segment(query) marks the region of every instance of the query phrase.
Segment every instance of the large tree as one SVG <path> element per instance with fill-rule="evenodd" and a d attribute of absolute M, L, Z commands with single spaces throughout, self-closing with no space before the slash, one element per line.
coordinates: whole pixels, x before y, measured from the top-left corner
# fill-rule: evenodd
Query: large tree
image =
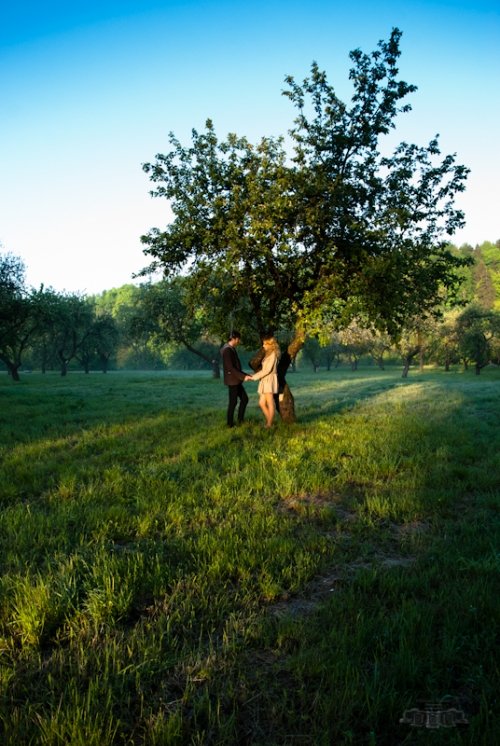
<path fill-rule="evenodd" d="M 396 29 L 370 56 L 358 50 L 351 52 L 350 78 L 353 91 L 350 105 L 341 101 L 316 63 L 302 85 L 289 76 L 285 93 L 297 109 L 289 148 L 283 139 L 263 138 L 256 146 L 233 134 L 220 142 L 209 119 L 202 134 L 193 129 L 191 146 L 185 147 L 171 134 L 170 152 L 143 166 L 156 186 L 152 195 L 167 198 L 175 219 L 163 230 L 155 228 L 142 238 L 151 263 L 144 273 L 159 269 L 168 277 L 187 273 L 191 307 L 204 306 L 212 317 L 215 332 L 222 333 L 221 325 L 244 327 L 255 339 L 267 329 L 293 329 L 295 336 L 288 349 L 288 360 L 296 354 L 308 331 L 317 331 L 326 323 L 342 328 L 356 317 L 396 336 L 409 318 L 430 313 L 445 293 L 452 294 L 458 285 L 457 271 L 466 261 L 448 250 L 446 238 L 463 225 L 463 214 L 453 206 L 456 194 L 463 190 L 468 169 L 456 164 L 454 155 L 440 155 L 437 135 L 424 147 L 401 142 L 390 155 L 383 153 L 398 114 L 411 108 L 401 102 L 416 89 L 398 78 L 400 31 Z"/>

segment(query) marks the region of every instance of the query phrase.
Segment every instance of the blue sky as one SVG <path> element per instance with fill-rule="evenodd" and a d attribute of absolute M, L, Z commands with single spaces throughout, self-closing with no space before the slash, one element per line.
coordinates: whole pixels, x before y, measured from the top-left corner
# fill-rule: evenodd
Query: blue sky
<path fill-rule="evenodd" d="M 349 51 L 358 47 L 370 53 L 395 25 L 403 31 L 400 77 L 419 86 L 410 100 L 414 111 L 400 118 L 396 137 L 424 145 L 439 132 L 443 153 L 457 152 L 458 161 L 472 168 L 467 190 L 458 203 L 466 212 L 467 226 L 453 240 L 475 244 L 500 239 L 500 150 L 498 139 L 500 116 L 500 1 L 462 0 L 378 2 L 374 0 L 276 0 L 239 2 L 188 0 L 50 1 L 0 4 L 0 248 L 25 259 L 28 283 L 77 292 L 95 293 L 131 281 L 132 274 L 147 264 L 138 238 L 152 226 L 164 226 L 170 218 L 167 203 L 149 196 L 150 184 L 140 165 L 167 150 L 169 130 L 187 145 L 192 127 L 201 129 L 209 116 L 222 138 L 231 130 L 254 141 L 265 135 L 286 134 L 295 113 L 282 91 L 287 73 L 303 80 L 315 59 L 343 99 L 348 97 Z"/>

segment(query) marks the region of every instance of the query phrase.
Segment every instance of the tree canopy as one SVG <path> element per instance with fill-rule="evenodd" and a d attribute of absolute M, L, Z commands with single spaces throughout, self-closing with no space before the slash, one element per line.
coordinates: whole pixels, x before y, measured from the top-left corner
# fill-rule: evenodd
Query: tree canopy
<path fill-rule="evenodd" d="M 411 109 L 405 98 L 417 89 L 398 78 L 401 32 L 394 28 L 387 42 L 380 41 L 376 50 L 368 55 L 357 49 L 351 52 L 350 79 L 353 91 L 350 104 L 341 101 L 316 62 L 302 84 L 287 76 L 285 93 L 297 111 L 288 139 L 264 137 L 255 145 L 232 133 L 220 141 L 209 119 L 204 132 L 192 131 L 192 145 L 185 147 L 171 134 L 169 151 L 143 166 L 155 185 L 152 195 L 168 199 L 174 218 L 164 229 L 153 228 L 142 239 L 151 262 L 143 274 L 159 269 L 166 277 L 187 276 L 188 304 L 194 308 L 204 308 L 215 332 L 222 334 L 231 325 L 249 329 L 255 339 L 268 328 L 292 327 L 300 334 L 316 330 L 327 322 L 342 329 L 355 317 L 396 336 L 408 318 L 429 313 L 446 296 L 451 297 L 459 284 L 459 270 L 468 260 L 448 250 L 448 239 L 464 222 L 464 214 L 453 205 L 456 194 L 464 190 L 468 169 L 456 163 L 455 155 L 441 155 L 437 135 L 424 147 L 402 141 L 389 156 L 385 154 L 386 137 L 395 126 L 397 116 Z"/>

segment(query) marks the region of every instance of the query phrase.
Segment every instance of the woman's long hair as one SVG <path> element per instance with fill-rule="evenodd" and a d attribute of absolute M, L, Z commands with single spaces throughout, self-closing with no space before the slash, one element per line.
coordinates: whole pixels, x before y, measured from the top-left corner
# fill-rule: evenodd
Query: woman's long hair
<path fill-rule="evenodd" d="M 281 353 L 279 344 L 273 335 L 269 337 L 265 337 L 263 341 L 272 343 L 266 348 L 265 355 L 266 357 L 273 352 L 274 352 L 279 360 Z"/>

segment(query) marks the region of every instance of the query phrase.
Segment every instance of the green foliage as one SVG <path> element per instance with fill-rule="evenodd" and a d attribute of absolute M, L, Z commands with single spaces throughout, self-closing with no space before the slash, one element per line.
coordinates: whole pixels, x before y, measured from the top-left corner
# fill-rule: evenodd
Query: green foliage
<path fill-rule="evenodd" d="M 115 353 L 118 345 L 120 333 L 118 326 L 111 314 L 107 313 L 103 313 L 95 317 L 92 331 L 93 349 L 98 355 L 103 372 L 107 371 L 110 359 Z"/>
<path fill-rule="evenodd" d="M 21 259 L 10 254 L 0 254 L 0 359 L 6 366 L 15 381 L 19 379 L 18 370 L 21 364 L 23 354 L 37 327 L 37 316 L 25 284 L 25 268 Z"/>
<path fill-rule="evenodd" d="M 288 743 L 396 743 L 426 735 L 398 722 L 405 711 L 425 701 L 463 710 L 469 725 L 433 733 L 441 743 L 496 743 L 500 737 L 495 629 L 490 620 L 498 618 L 498 506 L 500 464 L 498 371 L 490 368 L 481 375 L 426 373 L 404 382 L 397 371 L 372 370 L 294 375 L 299 423 L 264 433 L 253 394 L 247 423 L 239 429 L 224 429 L 225 388 L 204 374 L 111 374 L 105 377 L 32 375 L 15 387 L 7 377 L 0 381 L 0 650 L 0 720 L 4 744 L 155 744 Z"/>
<path fill-rule="evenodd" d="M 86 373 L 97 356 L 104 372 L 116 348 L 119 334 L 118 328 L 110 314 L 103 313 L 97 314 L 92 300 L 77 294 L 59 294 L 50 288 L 46 289 L 42 286 L 39 290 L 29 289 L 24 285 L 24 267 L 20 259 L 8 255 L 0 258 L 0 358 L 14 379 L 19 380 L 19 369 L 26 360 L 45 371 L 49 367 L 59 366 L 64 375 L 73 359 L 78 359 Z"/>
<path fill-rule="evenodd" d="M 182 345 L 191 353 L 213 368 L 214 372 L 218 372 L 219 345 L 211 344 L 206 331 L 206 324 L 203 310 L 190 306 L 186 283 L 183 278 L 177 278 L 171 281 L 164 281 L 145 286 L 141 305 L 133 321 L 139 332 L 143 329 L 147 332 L 153 343 Z M 198 344 L 200 340 L 204 341 L 203 345 Z"/>
<path fill-rule="evenodd" d="M 193 147 L 183 148 L 174 135 L 170 136 L 171 152 L 166 155 L 158 155 L 156 163 L 143 166 L 153 181 L 160 184 L 153 195 L 167 198 L 176 217 L 164 232 L 154 228 L 143 240 L 149 247 L 144 252 L 154 258 L 150 268 L 161 268 L 165 274 L 174 276 L 189 266 L 189 304 L 203 309 L 212 322 L 212 330 L 223 339 L 231 324 L 243 330 L 253 329 L 253 342 L 271 324 L 275 326 L 288 319 L 294 294 L 292 286 L 300 266 L 298 253 L 291 244 L 288 225 L 290 206 L 288 200 L 290 172 L 285 165 L 285 152 L 282 140 L 264 139 L 254 148 L 246 139 L 230 135 L 221 143 L 216 136 L 212 122 L 208 119 L 205 133 L 193 132 Z"/>
<path fill-rule="evenodd" d="M 25 267 L 21 258 L 8 253 L 0 254 L 0 298 L 2 314 L 2 319 L 7 311 L 7 304 L 12 297 L 21 296 L 26 292 L 25 277 Z"/>
<path fill-rule="evenodd" d="M 485 242 L 475 249 L 476 261 L 476 271 L 475 275 L 476 283 L 476 299 L 483 307 L 493 309 L 500 311 L 500 245 L 498 241 L 496 244 L 489 242 Z"/>
<path fill-rule="evenodd" d="M 75 358 L 79 358 L 88 372 L 88 357 L 92 354 L 94 349 L 92 337 L 94 314 L 91 304 L 87 302 L 85 297 L 78 294 L 54 294 L 49 320 L 49 332 L 52 345 L 59 363 L 62 375 L 66 375 L 69 363 Z"/>
<path fill-rule="evenodd" d="M 480 306 L 471 305 L 461 313 L 456 322 L 456 331 L 459 349 L 462 357 L 474 363 L 478 374 L 492 359 L 497 357 L 500 344 L 500 313 L 486 310 Z"/>
<path fill-rule="evenodd" d="M 300 338 L 305 330 L 318 333 L 327 321 L 336 328 L 346 326 L 355 318 L 364 317 L 368 323 L 396 334 L 408 318 L 428 313 L 447 296 L 449 301 L 455 296 L 459 282 L 458 271 L 470 260 L 449 251 L 444 240 L 463 224 L 463 214 L 453 206 L 456 194 L 463 191 L 468 169 L 455 163 L 455 156 L 442 157 L 436 137 L 425 148 L 402 142 L 391 156 L 382 156 L 384 138 L 394 126 L 398 114 L 411 108 L 402 102 L 416 87 L 398 79 L 400 30 L 394 29 L 388 42 L 381 41 L 371 56 L 356 50 L 350 54 L 353 65 L 349 74 L 354 90 L 350 105 L 340 101 L 325 75 L 314 63 L 309 77 L 300 85 L 288 76 L 286 94 L 299 113 L 290 132 L 293 153 L 290 161 L 282 139 L 264 138 L 255 146 L 233 134 L 220 141 L 210 120 L 201 134 L 193 130 L 191 146 L 185 147 L 171 134 L 169 152 L 143 167 L 155 185 L 152 195 L 168 199 L 175 218 L 163 231 L 155 227 L 142 239 L 152 263 L 143 272 L 160 269 L 169 277 L 187 273 L 191 304 L 204 309 L 213 332 L 220 335 L 234 323 L 253 341 L 267 329 L 296 328 Z"/>
<path fill-rule="evenodd" d="M 460 270 L 461 280 L 461 300 L 465 303 L 474 303 L 488 310 L 500 310 L 500 244 L 487 241 L 473 247 L 467 244 L 458 248 L 450 244 L 449 248 L 453 253 L 472 260 L 472 264 Z"/>

